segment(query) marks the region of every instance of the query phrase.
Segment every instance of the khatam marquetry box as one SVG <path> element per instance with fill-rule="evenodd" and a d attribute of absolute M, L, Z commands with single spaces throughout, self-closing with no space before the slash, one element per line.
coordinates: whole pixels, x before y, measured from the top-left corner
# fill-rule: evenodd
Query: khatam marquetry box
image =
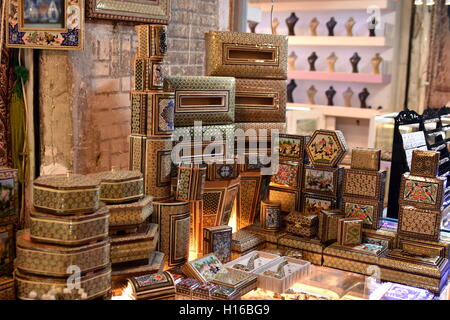
<path fill-rule="evenodd" d="M 363 241 L 366 241 L 366 239 L 370 239 L 372 240 L 377 239 L 384 245 L 388 248 L 390 249 L 394 249 L 396 247 L 398 239 L 396 229 L 390 229 L 382 228 L 377 230 L 375 229 L 363 228 Z"/>
<path fill-rule="evenodd" d="M 139 171 L 127 171 L 108 171 L 95 174 L 92 174 L 92 177 L 101 181 L 100 186 L 100 200 L 107 204 L 125 203 L 141 199 L 144 195 L 144 181 L 142 173 Z"/>
<path fill-rule="evenodd" d="M 286 102 L 287 98 L 286 89 L 286 82 L 282 80 L 241 79 L 236 79 L 236 89 L 235 116 L 236 122 L 267 122 L 268 118 L 272 122 L 286 122 Z"/>
<path fill-rule="evenodd" d="M 422 243 L 414 240 L 400 239 L 399 242 L 398 248 L 404 252 L 414 255 L 421 256 L 436 256 L 445 257 L 445 247 L 432 244 Z"/>
<path fill-rule="evenodd" d="M 0 167 L 0 192 L 1 196 L 0 203 L 0 224 L 13 223 L 17 222 L 18 216 L 19 206 L 18 179 L 17 175 L 19 170 L 2 167 Z"/>
<path fill-rule="evenodd" d="M 236 122 L 236 129 L 240 129 L 244 131 L 244 133 L 250 130 L 255 130 L 255 133 L 261 138 L 264 136 L 271 137 L 273 131 L 277 131 L 280 134 L 286 132 L 286 122 L 267 122 L 267 120 L 271 120 L 270 118 L 263 122 Z"/>
<path fill-rule="evenodd" d="M 8 274 L 12 271 L 14 258 L 15 254 L 15 244 L 14 246 L 15 233 L 14 224 L 8 224 L 6 225 L 0 225 L 0 246 L 1 252 L 0 250 L 1 255 L 0 264 L 0 275 Z"/>
<path fill-rule="evenodd" d="M 209 31 L 205 36 L 205 40 L 206 54 L 205 58 L 206 64 L 206 74 L 213 76 L 230 76 L 239 78 L 275 79 L 282 80 L 287 80 L 287 68 L 288 40 L 287 36 L 277 35 L 214 31 Z"/>
<path fill-rule="evenodd" d="M 203 244 L 203 229 L 205 226 L 203 222 L 203 201 L 193 201 L 189 202 L 190 206 L 190 234 L 189 238 L 190 242 L 189 247 L 190 252 L 195 255 L 195 254 L 200 255 L 202 254 Z"/>
<path fill-rule="evenodd" d="M 280 134 L 279 137 L 278 144 L 279 150 L 278 154 L 280 159 L 285 160 L 296 161 L 302 163 L 307 163 L 308 161 L 306 151 L 305 153 L 306 146 L 310 139 L 310 136 L 300 135 Z"/>
<path fill-rule="evenodd" d="M 213 293 L 217 288 L 218 286 L 214 284 L 210 283 L 201 283 L 197 288 L 193 290 L 192 295 L 192 300 L 210 300 Z"/>
<path fill-rule="evenodd" d="M 381 155 L 381 150 L 377 149 L 367 148 L 356 148 L 352 149 L 351 160 L 351 168 L 354 169 L 374 171 L 380 171 Z"/>
<path fill-rule="evenodd" d="M 288 248 L 293 249 L 299 249 L 302 254 L 302 259 L 309 261 L 314 264 L 321 266 L 323 261 L 323 251 L 326 246 L 321 243 L 319 239 L 310 239 L 303 237 L 288 234 L 279 239 L 278 245 L 280 249 Z"/>
<path fill-rule="evenodd" d="M 57 216 L 38 211 L 32 208 L 30 212 L 30 238 L 34 241 L 44 243 L 71 246 L 77 246 L 104 239 L 108 236 L 110 217 L 109 209 L 105 206 L 103 206 L 94 213 L 90 214 L 63 216 Z"/>
<path fill-rule="evenodd" d="M 165 78 L 164 85 L 165 91 L 174 92 L 175 96 L 175 126 L 179 127 L 188 126 L 194 126 L 194 123 L 200 121 L 207 125 L 230 124 L 235 122 L 235 79 L 230 77 L 181 76 Z"/>
<path fill-rule="evenodd" d="M 76 247 L 69 247 L 57 245 L 45 244 L 33 242 L 30 238 L 29 230 L 22 230 L 17 233 L 16 244 L 16 251 L 15 268 L 25 273 L 58 277 L 66 277 L 72 274 L 69 267 L 74 265 L 78 266 L 81 273 L 83 274 L 105 268 L 110 264 L 110 244 L 108 239 L 102 241 Z"/>
<path fill-rule="evenodd" d="M 363 220 L 356 218 L 343 218 L 338 221 L 338 226 L 337 243 L 343 246 L 351 246 L 360 245 L 362 242 L 362 234 Z"/>
<path fill-rule="evenodd" d="M 0 301 L 9 300 L 15 300 L 15 292 L 14 279 L 13 277 L 5 276 L 0 276 Z"/>
<path fill-rule="evenodd" d="M 157 201 L 153 203 L 154 208 L 154 212 L 152 216 L 152 221 L 160 226 L 160 240 L 158 250 L 164 253 L 167 267 L 173 267 L 181 265 L 187 262 L 189 256 L 190 230 L 190 207 L 189 202 L 169 200 L 164 201 Z"/>
<path fill-rule="evenodd" d="M 318 216 L 319 220 L 319 224 L 318 235 L 319 239 L 324 243 L 335 241 L 337 240 L 338 223 L 339 219 L 344 218 L 344 215 L 341 210 L 321 210 Z"/>
<path fill-rule="evenodd" d="M 430 209 L 441 210 L 443 203 L 445 190 L 447 183 L 447 177 L 423 177 L 411 175 L 410 173 L 405 173 L 402 177 L 400 191 L 400 197 L 399 201 L 401 205 L 408 205 L 425 209 Z"/>
<path fill-rule="evenodd" d="M 318 166 L 335 167 L 340 163 L 349 149 L 344 136 L 340 130 L 316 130 L 306 146 L 306 151 L 312 165 Z"/>
<path fill-rule="evenodd" d="M 252 225 L 243 229 L 241 229 L 260 236 L 264 239 L 267 244 L 272 244 L 276 245 L 277 244 L 279 239 L 286 234 L 286 232 L 278 230 L 267 230 L 262 228 L 262 226 L 258 225 Z"/>
<path fill-rule="evenodd" d="M 390 281 L 408 285 L 432 291 L 434 293 L 440 294 L 442 290 L 448 281 L 450 265 L 448 259 L 437 256 L 429 256 L 415 255 L 396 249 L 395 249 L 388 252 L 385 256 L 380 258 L 379 263 L 381 270 L 381 279 L 385 281 Z"/>
<path fill-rule="evenodd" d="M 331 210 L 339 208 L 339 198 L 337 197 L 320 195 L 318 194 L 308 194 L 304 193 L 302 203 L 303 213 L 307 215 L 317 215 L 323 210 Z"/>
<path fill-rule="evenodd" d="M 115 228 L 125 227 L 132 226 L 137 226 L 145 222 L 152 214 L 153 210 L 152 197 L 150 196 L 146 196 L 141 199 L 137 201 L 129 203 L 122 204 L 108 205 L 109 210 L 110 214 L 110 227 Z"/>
<path fill-rule="evenodd" d="M 358 218 L 364 221 L 364 228 L 378 229 L 381 227 L 381 223 L 383 207 L 383 202 L 374 200 L 367 200 L 360 198 L 347 197 L 343 197 L 343 202 L 342 209 L 344 213 L 346 218 Z"/>
<path fill-rule="evenodd" d="M 303 184 L 303 191 L 307 193 L 321 194 L 326 195 L 332 196 L 336 196 L 340 193 L 342 189 L 342 185 L 344 168 L 339 167 L 335 168 L 325 167 L 318 167 L 310 165 L 305 166 Z"/>
<path fill-rule="evenodd" d="M 235 300 L 239 300 L 240 296 L 241 296 L 238 290 L 235 289 L 230 287 L 216 285 L 216 287 L 211 293 L 211 300 L 224 300 L 228 301 Z"/>
<path fill-rule="evenodd" d="M 436 151 L 414 150 L 412 155 L 411 168 L 411 175 L 435 178 L 438 174 L 440 158 L 440 153 Z"/>
<path fill-rule="evenodd" d="M 228 263 L 231 259 L 231 251 L 232 231 L 232 227 L 225 225 L 220 226 L 203 228 L 203 251 L 202 251 L 204 255 L 212 253 L 223 263 Z"/>
<path fill-rule="evenodd" d="M 154 200 L 166 199 L 170 197 L 171 171 L 172 162 L 171 158 L 172 146 L 172 141 L 169 139 L 150 139 L 145 137 L 132 135 L 130 138 L 130 170 L 134 170 L 141 171 L 144 175 L 144 186 L 145 194 L 153 196 Z"/>
<path fill-rule="evenodd" d="M 167 34 L 167 25 L 139 25 L 135 27 L 137 34 L 138 38 L 137 55 L 138 58 L 151 58 L 155 60 L 162 60 L 167 54 L 168 45 L 167 44 L 168 39 Z"/>
<path fill-rule="evenodd" d="M 159 226 L 156 224 L 142 224 L 137 233 L 128 235 L 118 236 L 111 237 L 111 263 L 116 264 L 126 262 L 131 262 L 147 260 L 151 252 L 156 251 L 159 238 Z"/>
<path fill-rule="evenodd" d="M 178 282 L 177 281 L 176 288 L 177 300 L 191 300 L 192 298 L 193 290 L 194 290 L 202 284 L 202 282 L 200 281 L 195 279 L 185 278 Z"/>
<path fill-rule="evenodd" d="M 260 223 L 262 228 L 266 230 L 271 230 L 275 231 L 281 229 L 281 219 L 282 221 L 281 212 L 281 202 L 277 201 L 262 201 L 260 209 Z"/>
<path fill-rule="evenodd" d="M 442 210 L 435 210 L 423 209 L 411 206 L 400 206 L 398 228 L 398 234 L 420 239 L 433 240 L 435 241 L 439 239 L 442 219 Z"/>
<path fill-rule="evenodd" d="M 195 201 L 202 200 L 203 198 L 206 176 L 206 165 L 202 164 L 184 163 L 178 166 L 178 176 L 177 187 L 175 195 L 175 200 L 186 201 Z"/>
<path fill-rule="evenodd" d="M 238 161 L 231 159 L 228 164 L 227 161 L 219 162 L 207 161 L 207 171 L 206 180 L 210 181 L 214 181 L 229 180 L 238 178 L 240 174 L 240 167 Z"/>
<path fill-rule="evenodd" d="M 261 199 L 261 192 L 263 185 L 263 176 L 261 176 L 260 172 L 254 171 L 250 172 L 245 172 L 241 174 L 241 180 L 238 197 L 237 208 L 237 228 L 241 229 L 254 223 L 260 203 Z"/>
<path fill-rule="evenodd" d="M 164 253 L 156 251 L 149 254 L 148 259 L 144 262 L 140 262 L 135 264 L 131 263 L 132 264 L 125 263 L 121 265 L 114 265 L 114 269 L 112 272 L 113 287 L 117 288 L 114 284 L 114 282 L 119 283 L 123 283 L 123 280 L 133 276 L 138 276 L 150 274 L 163 271 L 165 262 L 164 261 Z"/>
<path fill-rule="evenodd" d="M 295 188 L 300 188 L 302 183 L 303 165 L 298 162 L 290 161 L 281 161 L 278 166 L 277 172 L 272 177 L 272 182 L 277 184 Z"/>
<path fill-rule="evenodd" d="M 237 197 L 240 185 L 240 178 L 224 181 L 207 181 L 205 184 L 205 191 L 203 197 L 203 219 L 202 217 L 203 227 L 212 227 L 222 225 L 228 225 Z"/>
<path fill-rule="evenodd" d="M 287 214 L 293 211 L 299 211 L 301 207 L 301 194 L 300 189 L 296 188 L 282 187 L 280 186 L 270 185 L 269 190 L 269 195 L 268 197 L 269 201 L 280 202 L 281 204 L 281 209 L 282 213 Z"/>
<path fill-rule="evenodd" d="M 131 287 L 133 291 L 132 295 L 135 300 L 175 300 L 176 288 L 173 277 L 168 270 L 164 272 L 158 273 L 136 277 L 130 278 L 128 282 Z"/>
<path fill-rule="evenodd" d="M 232 250 L 238 252 L 245 252 L 253 249 L 264 243 L 265 241 L 263 237 L 245 230 L 246 229 L 241 229 L 238 231 L 233 233 L 232 236 Z"/>
<path fill-rule="evenodd" d="M 174 94 L 172 93 L 159 91 L 160 92 L 143 92 L 133 91 L 131 94 L 131 133 L 134 135 L 141 135 L 151 137 L 170 138 L 174 130 L 174 113 L 175 107 Z"/>
<path fill-rule="evenodd" d="M 45 212 L 61 215 L 68 215 L 76 213 L 88 213 L 95 212 L 100 207 L 100 180 L 80 175 L 67 174 L 65 175 L 41 176 L 34 181 L 33 188 L 33 204 L 36 208 Z"/>
<path fill-rule="evenodd" d="M 317 236 L 318 232 L 319 222 L 317 215 L 305 215 L 297 211 L 292 211 L 285 219 L 287 223 L 286 226 L 286 231 L 295 235 L 311 238 Z"/>
<path fill-rule="evenodd" d="M 135 83 L 134 89 L 137 91 L 141 91 L 162 90 L 164 85 L 164 77 L 162 67 L 162 61 L 154 60 L 147 58 L 137 58 L 133 60 L 134 70 L 134 85 Z"/>
<path fill-rule="evenodd" d="M 424 239 L 420 239 L 409 237 L 402 235 L 399 236 L 395 239 L 397 240 L 396 244 L 396 248 L 403 248 L 403 242 L 407 242 L 419 244 L 430 247 L 432 251 L 436 251 L 438 247 L 439 251 L 440 252 L 444 252 L 442 256 L 448 259 L 450 255 L 450 239 L 443 234 L 441 234 L 441 238 L 437 241 L 428 240 Z"/>
<path fill-rule="evenodd" d="M 358 197 L 366 199 L 377 200 L 382 201 L 384 198 L 384 191 L 386 176 L 386 171 L 373 171 L 350 169 L 345 169 L 344 178 L 343 188 L 343 192 L 344 196 L 354 197 Z"/>
<path fill-rule="evenodd" d="M 67 288 L 68 283 L 72 283 L 74 281 L 73 276 L 69 277 L 58 278 L 46 276 L 40 276 L 23 273 L 16 269 L 14 274 L 17 291 L 17 297 L 22 300 L 34 300 L 35 296 L 40 297 L 47 294 L 52 290 L 63 296 L 63 290 Z M 86 295 L 85 300 L 91 300 L 105 296 L 111 289 L 111 268 L 107 266 L 107 268 L 81 276 L 79 283 L 81 289 L 83 289 Z M 78 289 L 76 293 L 68 294 L 64 293 L 64 295 L 68 300 L 79 299 Z"/>

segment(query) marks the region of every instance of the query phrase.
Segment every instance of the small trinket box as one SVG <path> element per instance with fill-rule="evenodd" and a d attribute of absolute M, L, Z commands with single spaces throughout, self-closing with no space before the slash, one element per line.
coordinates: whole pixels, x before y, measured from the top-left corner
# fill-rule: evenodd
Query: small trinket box
<path fill-rule="evenodd" d="M 279 149 L 278 153 L 281 160 L 296 161 L 300 163 L 304 163 L 304 164 L 308 162 L 307 157 L 306 150 L 306 146 L 309 141 L 311 137 L 310 136 L 300 135 L 280 134 L 278 143 Z"/>
<path fill-rule="evenodd" d="M 319 230 L 318 235 L 320 240 L 324 243 L 335 241 L 337 240 L 338 223 L 339 219 L 340 219 L 345 217 L 341 210 L 321 210 L 318 217 L 319 219 Z"/>
<path fill-rule="evenodd" d="M 277 201 L 262 201 L 261 204 L 260 216 L 261 228 L 268 230 L 279 230 L 281 226 L 281 202 Z"/>
<path fill-rule="evenodd" d="M 432 240 L 435 241 L 439 240 L 442 217 L 442 210 L 433 210 L 425 209 L 409 206 L 400 206 L 399 214 L 398 231 L 397 229 L 398 234 L 420 239 Z"/>
<path fill-rule="evenodd" d="M 350 169 L 345 169 L 344 178 L 344 185 L 343 192 L 344 196 L 354 197 L 358 197 L 366 199 L 382 201 L 384 198 L 384 191 L 386 176 L 386 171 L 373 171 Z"/>
<path fill-rule="evenodd" d="M 305 166 L 304 174 L 303 191 L 306 193 L 320 194 L 328 196 L 336 196 L 340 193 L 342 189 L 342 185 L 344 170 L 344 168 L 339 168 L 319 167 L 309 165 Z"/>
<path fill-rule="evenodd" d="M 2 167 L 0 167 L 0 193 L 2 197 L 0 217 L 0 224 L 4 224 L 13 223 L 17 222 L 19 209 L 18 176 L 18 170 Z"/>
<path fill-rule="evenodd" d="M 348 150 L 348 146 L 344 136 L 340 130 L 316 130 L 306 146 L 306 150 L 311 164 L 315 166 L 336 167 L 344 157 Z"/>
<path fill-rule="evenodd" d="M 202 284 L 202 282 L 198 280 L 187 278 L 188 279 L 184 279 L 177 283 L 176 288 L 176 293 L 178 297 L 176 298 L 182 298 L 179 300 L 191 300 L 192 298 L 193 291 L 197 288 Z"/>
<path fill-rule="evenodd" d="M 113 170 L 90 175 L 93 176 L 92 177 L 101 181 L 100 186 L 100 200 L 108 204 L 125 203 L 141 199 L 144 194 L 144 181 L 142 173 L 139 171 L 117 171 Z"/>
<path fill-rule="evenodd" d="M 343 218 L 338 221 L 338 228 L 337 241 L 340 245 L 345 246 L 354 246 L 362 244 L 362 232 L 363 220 L 356 218 Z"/>
<path fill-rule="evenodd" d="M 335 209 L 339 207 L 338 197 L 318 195 L 314 194 L 303 194 L 303 213 L 306 215 L 317 215 L 323 210 L 331 210 Z"/>
<path fill-rule="evenodd" d="M 413 150 L 411 165 L 411 175 L 426 177 L 435 178 L 438 174 L 440 156 L 440 152 L 429 150 L 430 151 L 424 150 Z"/>
<path fill-rule="evenodd" d="M 292 211 L 285 219 L 287 223 L 286 231 L 293 234 L 305 237 L 311 238 L 317 236 L 318 232 L 319 222 L 317 215 L 305 215 L 297 211 Z"/>
<path fill-rule="evenodd" d="M 128 284 L 132 289 L 132 297 L 135 300 L 174 300 L 176 293 L 176 287 L 172 275 L 167 271 L 164 272 L 151 274 L 137 277 L 133 277 L 128 280 Z"/>
<path fill-rule="evenodd" d="M 343 199 L 343 211 L 346 218 L 358 218 L 363 220 L 365 228 L 375 229 L 379 229 L 381 227 L 381 223 L 383 206 L 383 202 L 374 200 L 366 200 L 361 198 L 345 197 Z"/>
<path fill-rule="evenodd" d="M 203 231 L 203 255 L 207 254 L 212 253 L 223 263 L 228 263 L 231 259 L 231 251 L 232 231 L 232 227 L 225 225 L 220 226 L 204 228 Z"/>
<path fill-rule="evenodd" d="M 232 234 L 232 250 L 235 251 L 240 252 L 244 252 L 252 249 L 258 246 L 263 243 L 264 243 L 264 239 L 260 236 L 252 233 L 242 229 Z"/>
<path fill-rule="evenodd" d="M 302 178 L 303 166 L 299 162 L 287 161 L 285 162 L 283 161 L 279 163 L 278 170 L 276 174 L 272 176 L 272 182 L 277 184 L 295 188 L 299 188 L 302 182 Z"/>
<path fill-rule="evenodd" d="M 430 209 L 441 210 L 443 205 L 445 189 L 447 184 L 447 177 L 426 177 L 414 176 L 409 173 L 406 173 L 402 175 L 400 190 L 400 197 L 399 201 L 401 205 L 412 206 L 425 209 Z"/>
<path fill-rule="evenodd" d="M 381 150 L 377 149 L 365 148 L 357 148 L 353 149 L 352 148 L 351 167 L 352 169 L 363 170 L 376 171 L 380 171 L 381 154 Z"/>
<path fill-rule="evenodd" d="M 117 229 L 120 229 L 121 227 L 138 226 L 146 221 L 148 217 L 152 216 L 153 209 L 152 196 L 146 196 L 138 201 L 122 204 L 107 205 L 110 213 L 110 227 Z"/>

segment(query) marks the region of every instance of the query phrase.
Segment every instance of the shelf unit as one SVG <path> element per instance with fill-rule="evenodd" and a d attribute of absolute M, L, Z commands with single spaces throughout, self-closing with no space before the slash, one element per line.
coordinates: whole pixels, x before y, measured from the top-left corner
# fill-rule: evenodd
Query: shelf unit
<path fill-rule="evenodd" d="M 304 104 L 298 103 L 287 103 L 287 111 L 299 111 L 318 110 L 322 112 L 324 116 L 343 118 L 362 119 L 367 119 L 369 120 L 375 117 L 383 114 L 383 112 L 379 110 L 367 109 L 363 109 L 355 107 L 330 106 L 318 105 Z"/>
<path fill-rule="evenodd" d="M 296 10 L 301 11 L 344 10 L 366 10 L 370 6 L 375 6 L 381 10 L 385 10 L 390 9 L 388 0 L 350 0 L 342 1 L 320 0 L 304 1 L 293 0 L 289 1 L 279 1 L 274 4 L 274 12 L 290 11 L 294 11 Z M 271 12 L 271 1 L 264 0 L 262 1 L 251 1 L 251 5 L 260 9 L 264 12 Z"/>
<path fill-rule="evenodd" d="M 289 36 L 289 45 L 294 46 L 321 46 L 344 47 L 389 47 L 391 46 L 387 38 L 381 36 L 375 37 L 353 36 L 355 37 L 341 36 Z"/>
<path fill-rule="evenodd" d="M 391 75 L 374 74 L 354 73 L 333 72 L 305 71 L 297 70 L 295 71 L 290 71 L 288 75 L 289 80 L 290 79 L 313 80 L 320 81 L 349 82 L 358 83 L 383 84 L 391 83 Z"/>

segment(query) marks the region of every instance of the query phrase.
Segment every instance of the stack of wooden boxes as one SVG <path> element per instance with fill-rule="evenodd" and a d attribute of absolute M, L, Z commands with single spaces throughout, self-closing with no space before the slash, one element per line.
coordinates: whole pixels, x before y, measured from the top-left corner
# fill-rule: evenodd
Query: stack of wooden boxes
<path fill-rule="evenodd" d="M 11 300 L 15 299 L 14 281 L 12 276 L 15 247 L 14 244 L 16 225 L 18 221 L 18 215 L 19 209 L 18 204 L 19 200 L 18 179 L 18 173 L 16 169 L 4 168 L 0 168 L 0 300 Z"/>
<path fill-rule="evenodd" d="M 110 243 L 108 238 L 109 218 L 108 208 L 100 200 L 100 181 L 89 177 L 76 175 L 42 176 L 35 180 L 33 187 L 33 208 L 30 214 L 30 229 L 21 230 L 17 234 L 16 243 L 15 278 L 17 290 L 17 296 L 21 299 L 92 299 L 108 295 L 111 289 Z"/>

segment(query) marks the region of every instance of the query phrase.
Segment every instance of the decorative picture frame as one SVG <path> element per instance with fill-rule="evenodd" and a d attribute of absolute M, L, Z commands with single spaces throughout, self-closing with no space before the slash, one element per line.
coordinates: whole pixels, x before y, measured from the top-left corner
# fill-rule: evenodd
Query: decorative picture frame
<path fill-rule="evenodd" d="M 168 24 L 171 17 L 171 0 L 150 0 L 142 1 L 120 0 L 87 0 L 87 17 L 96 19 L 119 20 L 136 22 L 160 24 Z"/>
<path fill-rule="evenodd" d="M 38 3 L 33 0 L 9 0 L 7 4 L 7 30 L 6 46 L 12 48 L 55 49 L 66 50 L 82 50 L 84 41 L 84 0 L 43 0 Z M 64 11 L 64 15 L 60 14 Z"/>

